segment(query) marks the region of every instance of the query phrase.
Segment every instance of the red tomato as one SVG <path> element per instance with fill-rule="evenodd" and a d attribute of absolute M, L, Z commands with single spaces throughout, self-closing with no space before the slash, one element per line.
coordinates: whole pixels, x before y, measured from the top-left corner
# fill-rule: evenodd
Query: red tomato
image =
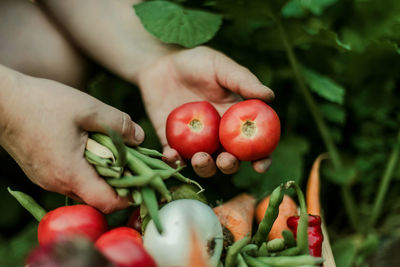
<path fill-rule="evenodd" d="M 167 118 L 166 127 L 166 135 L 169 145 L 173 148 L 177 150 L 182 157 L 189 159 L 197 152 L 206 152 L 210 154 L 214 153 L 220 146 L 218 134 L 218 129 L 220 120 L 220 116 L 216 109 L 209 103 L 205 101 L 198 102 L 192 102 L 181 105 L 172 111 Z"/>
<path fill-rule="evenodd" d="M 127 226 L 132 228 L 141 233 L 142 229 L 142 220 L 140 216 L 140 208 L 136 208 L 132 213 L 128 221 Z"/>
<path fill-rule="evenodd" d="M 138 232 L 131 228 L 127 227 L 119 227 L 109 231 L 105 233 L 96 241 L 95 245 L 108 259 L 119 267 L 134 267 L 138 266 L 145 267 L 157 267 L 154 261 L 152 258 L 147 252 L 142 245 L 142 241 L 141 236 Z"/>
<path fill-rule="evenodd" d="M 40 245 L 48 244 L 71 235 L 81 235 L 85 236 L 94 242 L 100 235 L 107 231 L 107 223 L 103 214 L 93 207 L 86 205 L 74 205 L 70 206 L 63 206 L 48 212 L 41 220 L 38 227 L 38 240 Z"/>
<path fill-rule="evenodd" d="M 219 131 L 219 135 L 221 143 L 225 150 L 235 156 L 240 160 L 248 161 L 261 159 L 271 154 L 278 144 L 280 137 L 280 121 L 275 111 L 269 106 L 260 100 L 252 99 L 237 103 L 229 108 L 222 116 Z"/>

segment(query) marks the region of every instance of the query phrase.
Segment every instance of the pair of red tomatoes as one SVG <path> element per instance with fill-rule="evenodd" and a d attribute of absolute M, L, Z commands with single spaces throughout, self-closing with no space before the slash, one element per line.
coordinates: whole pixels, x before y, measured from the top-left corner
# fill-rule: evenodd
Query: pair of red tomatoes
<path fill-rule="evenodd" d="M 88 205 L 74 205 L 60 207 L 49 212 L 41 219 L 38 228 L 38 240 L 41 247 L 49 247 L 54 243 L 64 239 L 76 236 L 76 235 L 85 237 L 94 243 L 96 247 L 101 253 L 118 267 L 132 267 L 136 266 L 149 267 L 156 267 L 154 260 L 143 247 L 141 234 L 137 231 L 129 227 L 120 227 L 109 230 L 105 216 L 98 210 Z"/>
<path fill-rule="evenodd" d="M 278 144 L 280 137 L 280 120 L 276 113 L 271 107 L 260 100 L 256 99 L 251 99 L 234 104 L 223 114 L 222 119 L 214 107 L 206 101 L 186 103 L 173 110 L 168 116 L 166 126 L 166 135 L 169 145 L 173 148 L 177 150 L 182 157 L 189 159 L 197 152 L 206 152 L 210 154 L 215 152 L 219 149 L 221 144 L 226 151 L 232 154 L 240 160 L 248 161 L 261 159 L 271 154 Z"/>

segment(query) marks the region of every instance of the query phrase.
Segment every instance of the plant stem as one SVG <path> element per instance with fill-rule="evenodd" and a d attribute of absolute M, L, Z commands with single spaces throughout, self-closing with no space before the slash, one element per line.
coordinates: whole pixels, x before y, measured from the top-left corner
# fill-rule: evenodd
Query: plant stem
<path fill-rule="evenodd" d="M 294 73 L 297 83 L 300 88 L 313 118 L 315 122 L 329 153 L 330 157 L 335 168 L 340 168 L 342 164 L 338 151 L 335 145 L 318 107 L 310 92 L 305 83 L 301 68 L 299 64 L 293 49 L 288 38 L 285 30 L 282 24 L 279 19 L 275 19 L 282 40 L 287 53 L 288 58 Z"/>
<path fill-rule="evenodd" d="M 344 205 L 346 211 L 351 225 L 354 230 L 358 231 L 362 228 L 358 227 L 360 226 L 358 218 L 357 213 L 356 214 L 357 209 L 354 202 L 350 188 L 350 185 L 342 185 L 341 190 L 341 194 Z"/>
<path fill-rule="evenodd" d="M 305 82 L 301 67 L 297 59 L 286 32 L 279 18 L 274 18 L 287 53 L 288 59 L 292 68 L 298 85 L 301 90 L 305 100 L 324 142 L 329 154 L 331 160 L 335 169 L 340 169 L 342 166 L 342 161 L 336 145 L 335 145 L 323 118 L 321 112 L 316 103 Z M 355 230 L 360 229 L 357 227 L 358 218 L 353 197 L 348 186 L 345 185 L 342 189 L 341 193 L 347 214 Z"/>
<path fill-rule="evenodd" d="M 386 195 L 389 185 L 395 169 L 399 160 L 400 146 L 400 131 L 399 131 L 396 142 L 394 146 L 391 154 L 382 177 L 375 202 L 373 207 L 372 212 L 368 226 L 370 228 L 374 226 L 377 220 L 381 213 L 384 199 Z"/>

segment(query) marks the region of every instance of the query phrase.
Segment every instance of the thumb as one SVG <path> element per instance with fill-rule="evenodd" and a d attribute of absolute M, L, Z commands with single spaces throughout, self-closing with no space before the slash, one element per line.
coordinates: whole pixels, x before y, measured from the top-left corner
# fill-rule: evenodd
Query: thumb
<path fill-rule="evenodd" d="M 143 142 L 144 138 L 144 131 L 139 125 L 132 121 L 131 117 L 128 114 L 108 105 L 101 102 L 94 98 L 95 103 L 89 110 L 78 119 L 78 123 L 81 128 L 87 131 L 107 133 L 107 127 L 108 127 L 120 134 L 124 140 L 128 145 L 137 145 Z"/>
<path fill-rule="evenodd" d="M 215 58 L 214 64 L 216 73 L 216 79 L 220 86 L 233 92 L 236 93 L 245 98 L 257 98 L 269 102 L 273 100 L 275 96 L 273 91 L 268 87 L 264 85 L 259 81 L 257 77 L 246 68 L 238 64 L 234 61 L 228 57 L 223 54 L 218 54 Z"/>

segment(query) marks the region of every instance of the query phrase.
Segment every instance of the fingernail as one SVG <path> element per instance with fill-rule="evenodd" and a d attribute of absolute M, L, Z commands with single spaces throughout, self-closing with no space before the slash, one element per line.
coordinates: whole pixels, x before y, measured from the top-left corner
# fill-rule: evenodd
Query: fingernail
<path fill-rule="evenodd" d="M 272 161 L 271 159 L 268 159 L 264 161 L 262 165 L 263 169 L 265 170 L 263 171 L 267 171 L 271 165 Z"/>
<path fill-rule="evenodd" d="M 267 100 L 268 101 L 273 101 L 275 99 L 275 95 L 273 90 L 266 86 L 264 86 L 267 91 L 268 91 Z"/>
<path fill-rule="evenodd" d="M 144 138 L 144 132 L 142 128 L 137 124 L 135 124 L 135 129 L 134 127 L 135 131 L 134 136 L 135 141 L 139 143 L 143 142 Z"/>

